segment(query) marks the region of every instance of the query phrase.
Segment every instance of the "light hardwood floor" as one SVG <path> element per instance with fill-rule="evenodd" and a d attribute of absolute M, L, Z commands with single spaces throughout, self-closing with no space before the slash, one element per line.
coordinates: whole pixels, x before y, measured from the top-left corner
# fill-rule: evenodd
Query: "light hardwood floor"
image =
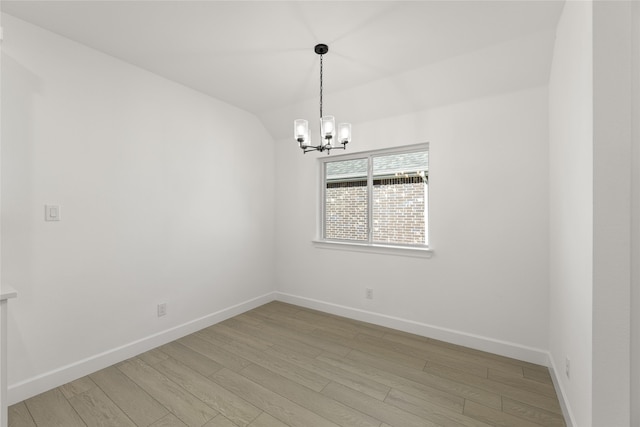
<path fill-rule="evenodd" d="M 319 427 L 344 426 L 373 427 L 453 426 L 477 427 L 486 426 L 565 426 L 556 394 L 547 368 L 283 303 L 273 302 L 10 407 L 8 424 L 12 427 L 137 426 L 246 427 Z"/>

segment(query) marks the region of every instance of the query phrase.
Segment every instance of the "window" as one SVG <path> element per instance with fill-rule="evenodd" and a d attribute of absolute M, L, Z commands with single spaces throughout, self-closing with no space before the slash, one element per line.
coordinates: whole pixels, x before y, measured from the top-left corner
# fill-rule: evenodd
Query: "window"
<path fill-rule="evenodd" d="M 362 245 L 389 246 L 404 246 L 410 248 L 428 248 L 428 143 L 415 146 L 321 158 L 322 184 L 320 234 L 323 242 L 350 243 Z"/>

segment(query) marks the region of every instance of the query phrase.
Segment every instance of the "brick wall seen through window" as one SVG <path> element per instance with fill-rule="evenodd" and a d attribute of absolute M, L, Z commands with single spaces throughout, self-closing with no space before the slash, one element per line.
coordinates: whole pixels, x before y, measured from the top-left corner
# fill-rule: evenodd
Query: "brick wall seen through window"
<path fill-rule="evenodd" d="M 427 155 L 426 151 L 396 153 L 342 161 L 326 161 L 324 200 L 324 239 L 329 240 L 355 241 L 386 244 L 413 245 L 427 245 L 428 174 Z"/>

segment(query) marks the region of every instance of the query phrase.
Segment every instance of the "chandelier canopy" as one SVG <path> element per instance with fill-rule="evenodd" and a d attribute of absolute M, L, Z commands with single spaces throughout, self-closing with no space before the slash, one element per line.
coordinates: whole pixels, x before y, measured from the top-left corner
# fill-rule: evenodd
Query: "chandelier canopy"
<path fill-rule="evenodd" d="M 335 117 L 330 115 L 324 116 L 323 113 L 323 55 L 328 52 L 328 46 L 325 44 L 317 44 L 314 48 L 315 53 L 320 55 L 320 134 L 321 140 L 319 145 L 311 146 L 311 137 L 309 131 L 309 124 L 307 120 L 303 119 L 296 119 L 294 122 L 294 137 L 304 153 L 311 151 L 329 152 L 333 149 L 346 149 L 346 144 L 351 141 L 351 124 L 347 123 L 340 123 L 336 129 Z"/>

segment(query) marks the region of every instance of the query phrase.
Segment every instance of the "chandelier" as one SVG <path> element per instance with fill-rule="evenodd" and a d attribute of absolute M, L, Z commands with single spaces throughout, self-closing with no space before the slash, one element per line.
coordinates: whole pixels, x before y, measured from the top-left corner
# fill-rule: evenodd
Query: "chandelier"
<path fill-rule="evenodd" d="M 304 153 L 311 151 L 325 151 L 329 154 L 330 150 L 335 149 L 345 149 L 347 143 L 351 142 L 351 124 L 347 123 L 340 123 L 336 129 L 335 116 L 323 116 L 323 55 L 328 52 L 328 46 L 325 44 L 317 44 L 314 49 L 315 53 L 320 55 L 320 133 L 321 139 L 320 144 L 315 146 L 311 145 L 311 140 L 308 121 L 304 119 L 296 119 L 294 122 L 294 137 Z"/>

